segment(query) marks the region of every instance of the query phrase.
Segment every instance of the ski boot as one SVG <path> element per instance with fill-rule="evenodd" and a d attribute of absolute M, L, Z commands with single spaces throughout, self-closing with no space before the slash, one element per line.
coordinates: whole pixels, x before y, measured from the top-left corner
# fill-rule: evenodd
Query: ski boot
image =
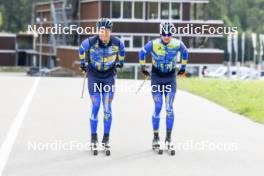
<path fill-rule="evenodd" d="M 160 140 L 158 135 L 154 133 L 154 137 L 152 143 L 152 149 L 157 152 L 159 152 L 157 153 L 161 155 L 162 153 L 163 155 L 163 151 L 160 144 Z"/>
<path fill-rule="evenodd" d="M 171 141 L 171 132 L 169 131 L 167 131 L 167 134 L 165 142 L 166 149 L 170 155 L 175 155 L 175 149 L 173 143 Z"/>
<path fill-rule="evenodd" d="M 102 148 L 106 156 L 110 156 L 111 153 L 110 150 L 109 135 L 110 134 L 104 134 L 102 142 Z"/>
<path fill-rule="evenodd" d="M 98 143 L 97 134 L 92 134 L 91 139 L 91 143 L 90 147 L 91 145 L 91 150 L 93 155 L 97 155 L 98 153 Z"/>

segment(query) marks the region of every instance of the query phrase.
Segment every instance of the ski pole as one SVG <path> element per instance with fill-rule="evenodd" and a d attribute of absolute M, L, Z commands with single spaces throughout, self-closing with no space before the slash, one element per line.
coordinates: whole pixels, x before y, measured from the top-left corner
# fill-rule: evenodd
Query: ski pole
<path fill-rule="evenodd" d="M 149 77 L 150 76 L 146 76 L 146 77 L 138 88 L 136 92 L 136 94 L 141 90 L 144 85 L 147 79 L 148 81 Z"/>
<path fill-rule="evenodd" d="M 85 82 L 86 77 L 86 73 L 85 71 L 83 78 L 83 82 L 82 89 L 81 98 L 82 100 L 84 96 Z"/>

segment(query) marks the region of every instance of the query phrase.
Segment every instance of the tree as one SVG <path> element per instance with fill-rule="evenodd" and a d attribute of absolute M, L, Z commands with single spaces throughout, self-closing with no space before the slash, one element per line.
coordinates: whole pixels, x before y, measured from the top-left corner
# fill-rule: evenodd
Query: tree
<path fill-rule="evenodd" d="M 2 12 L 0 12 L 0 31 L 2 29 L 3 19 Z"/>
<path fill-rule="evenodd" d="M 11 32 L 18 32 L 22 30 L 26 29 L 27 24 L 31 23 L 30 22 L 31 2 L 31 0 L 0 0 L 0 4 L 1 4 L 4 10 L 3 30 Z"/>
<path fill-rule="evenodd" d="M 264 33 L 264 0 L 220 0 L 222 1 L 216 0 L 210 0 L 206 7 L 206 9 L 204 5 L 198 5 L 198 10 L 197 8 L 198 13 L 198 17 L 204 19 L 223 19 L 225 23 L 226 26 L 235 26 L 239 28 L 239 31 L 243 31 L 250 30 L 260 33 Z"/>

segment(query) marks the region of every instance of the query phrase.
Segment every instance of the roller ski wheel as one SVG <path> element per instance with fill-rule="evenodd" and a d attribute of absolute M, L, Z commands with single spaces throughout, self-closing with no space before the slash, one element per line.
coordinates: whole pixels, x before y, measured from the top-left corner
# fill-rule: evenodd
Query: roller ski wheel
<path fill-rule="evenodd" d="M 105 150 L 105 154 L 106 156 L 110 156 L 111 154 L 110 148 L 106 148 Z"/>
<path fill-rule="evenodd" d="M 91 143 L 91 150 L 93 155 L 98 155 L 98 142 L 93 142 L 95 143 Z"/>
<path fill-rule="evenodd" d="M 164 154 L 163 153 L 163 149 L 162 149 L 160 144 L 160 140 L 157 138 L 155 139 L 154 137 L 152 144 L 152 149 L 160 155 Z"/>
<path fill-rule="evenodd" d="M 165 143 L 166 149 L 168 153 L 172 156 L 176 155 L 175 154 L 175 149 L 173 143 L 170 141 L 166 140 Z"/>
<path fill-rule="evenodd" d="M 111 154 L 110 148 L 109 137 L 104 137 L 102 141 L 102 150 L 105 154 L 106 156 L 110 156 Z"/>
<path fill-rule="evenodd" d="M 102 150 L 105 154 L 106 156 L 110 156 L 111 154 L 110 148 L 110 144 L 108 143 L 102 143 Z"/>

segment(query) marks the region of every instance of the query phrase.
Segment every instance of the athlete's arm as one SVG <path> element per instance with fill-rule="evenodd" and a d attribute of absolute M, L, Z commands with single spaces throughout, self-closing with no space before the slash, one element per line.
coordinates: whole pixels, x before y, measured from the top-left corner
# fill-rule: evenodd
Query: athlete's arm
<path fill-rule="evenodd" d="M 142 66 L 146 64 L 146 55 L 150 53 L 152 50 L 152 41 L 150 41 L 140 50 L 139 55 L 139 62 L 141 66 L 142 64 Z"/>
<path fill-rule="evenodd" d="M 89 39 L 85 39 L 81 44 L 79 50 L 80 63 L 85 63 L 85 61 L 87 57 L 86 53 L 88 52 L 90 48 Z"/>
<path fill-rule="evenodd" d="M 179 68 L 185 70 L 186 66 L 186 65 L 188 62 L 188 58 L 189 56 L 188 51 L 186 47 L 182 41 L 180 45 L 181 59 L 181 68 Z"/>
<path fill-rule="evenodd" d="M 123 65 L 125 56 L 125 47 L 124 43 L 120 40 L 119 47 L 118 60 L 119 58 L 119 64 Z"/>
<path fill-rule="evenodd" d="M 150 53 L 152 50 L 152 41 L 149 41 L 142 49 L 141 51 L 140 49 L 139 56 L 139 62 L 141 66 L 141 72 L 146 76 L 150 76 L 150 72 L 147 69 L 145 63 L 146 65 L 146 55 Z"/>

